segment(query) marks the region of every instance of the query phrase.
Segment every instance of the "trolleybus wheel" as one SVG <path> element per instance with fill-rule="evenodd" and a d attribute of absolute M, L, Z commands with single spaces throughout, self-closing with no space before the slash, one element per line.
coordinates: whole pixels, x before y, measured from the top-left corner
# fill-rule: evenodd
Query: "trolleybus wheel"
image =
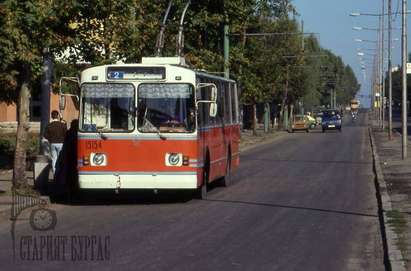
<path fill-rule="evenodd" d="M 206 199 L 207 197 L 207 182 L 208 181 L 204 180 L 202 185 L 200 186 L 202 187 L 197 188 L 195 197 L 198 199 Z"/>
<path fill-rule="evenodd" d="M 231 154 L 229 153 L 227 161 L 226 169 L 226 173 L 225 175 L 221 180 L 221 185 L 225 187 L 228 187 L 231 183 Z"/>
<path fill-rule="evenodd" d="M 195 198 L 200 199 L 206 199 L 207 197 L 208 178 L 208 171 L 209 173 L 208 168 L 210 167 L 206 166 L 203 170 L 203 182 L 201 186 L 202 187 L 197 188 L 195 192 Z"/>

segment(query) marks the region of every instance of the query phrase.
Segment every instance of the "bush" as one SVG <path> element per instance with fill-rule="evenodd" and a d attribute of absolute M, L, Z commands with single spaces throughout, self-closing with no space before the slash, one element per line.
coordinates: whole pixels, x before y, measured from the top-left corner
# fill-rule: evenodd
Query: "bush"
<path fill-rule="evenodd" d="M 0 139 L 0 169 L 9 169 L 13 167 L 14 154 L 16 143 L 16 138 L 15 134 L 1 134 Z M 39 138 L 38 134 L 29 134 L 29 135 L 26 147 L 27 151 L 27 158 L 31 160 L 30 158 L 38 154 L 39 152 Z"/>

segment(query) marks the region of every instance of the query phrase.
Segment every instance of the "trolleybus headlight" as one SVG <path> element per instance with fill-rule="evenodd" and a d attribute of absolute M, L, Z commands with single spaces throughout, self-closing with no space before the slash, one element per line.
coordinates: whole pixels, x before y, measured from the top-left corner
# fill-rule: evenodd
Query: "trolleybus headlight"
<path fill-rule="evenodd" d="M 106 155 L 102 153 L 91 153 L 90 157 L 91 159 L 91 165 L 94 166 L 105 166 L 107 163 Z"/>
<path fill-rule="evenodd" d="M 184 166 L 188 166 L 189 164 L 189 157 L 187 156 L 183 156 L 183 164 Z"/>
<path fill-rule="evenodd" d="M 90 164 L 90 161 L 88 156 L 83 156 L 83 165 L 86 166 Z"/>
<path fill-rule="evenodd" d="M 170 166 L 179 167 L 183 165 L 183 155 L 180 153 L 166 153 L 165 158 L 165 162 L 166 166 Z"/>

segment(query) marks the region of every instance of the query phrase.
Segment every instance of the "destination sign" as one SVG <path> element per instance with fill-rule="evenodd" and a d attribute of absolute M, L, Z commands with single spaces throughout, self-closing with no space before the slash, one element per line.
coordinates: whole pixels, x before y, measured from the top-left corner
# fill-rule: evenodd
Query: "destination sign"
<path fill-rule="evenodd" d="M 134 67 L 126 66 L 120 67 L 122 66 L 116 66 L 112 67 L 107 67 L 107 79 L 110 80 L 160 80 L 165 79 L 165 67 Z"/>

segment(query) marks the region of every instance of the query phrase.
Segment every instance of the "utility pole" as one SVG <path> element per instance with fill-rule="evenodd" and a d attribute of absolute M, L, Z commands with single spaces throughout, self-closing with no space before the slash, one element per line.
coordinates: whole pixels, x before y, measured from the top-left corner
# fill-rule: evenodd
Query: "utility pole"
<path fill-rule="evenodd" d="M 46 128 L 49 123 L 50 115 L 50 91 L 52 72 L 52 65 L 53 67 L 51 55 L 47 47 L 43 51 L 43 66 L 42 64 L 43 73 L 41 81 L 41 111 L 40 134 L 40 152 L 45 155 L 45 151 L 41 143 L 41 139 L 44 137 L 44 133 Z"/>
<path fill-rule="evenodd" d="M 225 78 L 229 78 L 229 28 L 228 24 L 225 24 L 224 27 L 224 74 Z"/>
<path fill-rule="evenodd" d="M 385 126 L 385 84 L 384 63 L 384 56 L 385 52 L 384 47 L 385 29 L 384 31 L 385 23 L 385 15 L 384 17 L 385 11 L 385 1 L 387 0 L 382 0 L 382 12 L 380 18 L 381 16 L 381 54 L 381 81 L 382 79 L 381 84 L 382 89 L 381 93 L 381 97 L 382 105 L 381 103 L 382 109 L 381 107 L 382 113 L 382 122 L 381 127 L 384 132 Z"/>
<path fill-rule="evenodd" d="M 407 143 L 408 139 L 407 132 L 407 72 L 406 68 L 407 64 L 407 0 L 402 0 L 402 89 L 402 146 L 402 158 L 405 159 L 407 158 Z"/>
<path fill-rule="evenodd" d="M 302 37 L 302 51 L 304 54 L 305 49 L 305 45 L 304 34 L 304 22 L 302 19 L 301 24 L 302 31 L 301 29 Z"/>
<path fill-rule="evenodd" d="M 389 97 L 388 101 L 389 109 L 389 113 L 388 130 L 389 140 L 392 140 L 392 36 L 391 38 L 392 32 L 392 0 L 388 0 L 388 72 L 389 78 L 388 82 L 389 86 L 388 85 L 389 91 Z"/>
<path fill-rule="evenodd" d="M 334 89 L 334 99 L 333 103 L 334 101 L 333 108 L 336 109 L 337 107 L 337 92 L 335 88 Z"/>
<path fill-rule="evenodd" d="M 383 52 L 382 45 L 382 16 L 383 15 L 379 16 L 379 20 L 378 45 L 378 66 L 377 79 L 378 91 L 377 89 L 378 97 L 378 125 L 380 129 L 382 126 L 382 96 L 382 64 L 383 66 L 382 59 L 382 50 Z"/>

